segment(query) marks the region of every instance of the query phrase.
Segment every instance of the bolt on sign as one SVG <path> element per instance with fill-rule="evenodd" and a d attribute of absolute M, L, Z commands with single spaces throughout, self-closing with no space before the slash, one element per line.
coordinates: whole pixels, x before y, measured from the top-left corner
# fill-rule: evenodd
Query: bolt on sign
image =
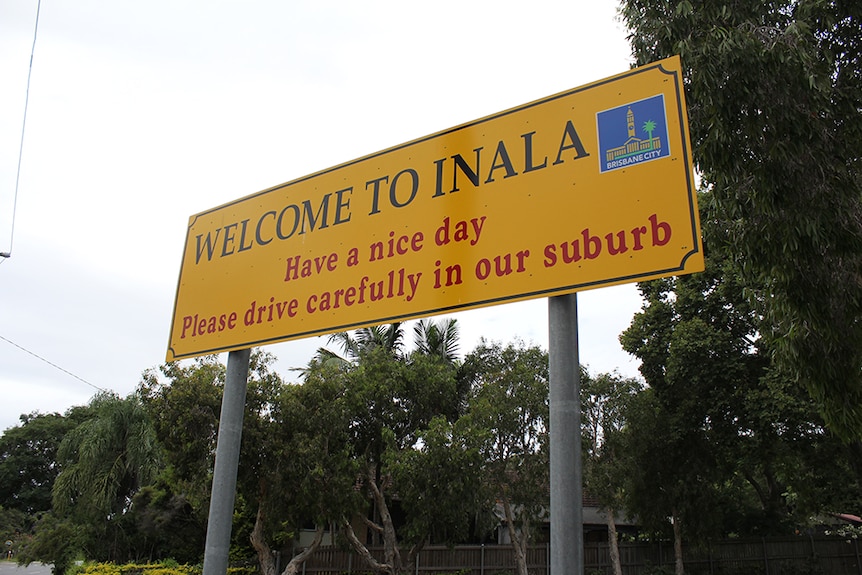
<path fill-rule="evenodd" d="M 433 134 L 248 196 L 190 217 L 174 307 L 167 361 L 442 313 L 704 270 L 680 60 L 674 57 Z"/>

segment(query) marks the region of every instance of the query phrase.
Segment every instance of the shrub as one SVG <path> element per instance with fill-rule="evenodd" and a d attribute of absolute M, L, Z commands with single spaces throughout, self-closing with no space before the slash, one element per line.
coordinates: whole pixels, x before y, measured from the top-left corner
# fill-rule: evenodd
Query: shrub
<path fill-rule="evenodd" d="M 69 570 L 65 575 L 201 575 L 202 569 L 198 566 L 181 565 L 173 560 L 167 560 L 163 562 L 151 564 L 137 564 L 133 563 L 121 565 L 110 563 L 85 563 Z"/>

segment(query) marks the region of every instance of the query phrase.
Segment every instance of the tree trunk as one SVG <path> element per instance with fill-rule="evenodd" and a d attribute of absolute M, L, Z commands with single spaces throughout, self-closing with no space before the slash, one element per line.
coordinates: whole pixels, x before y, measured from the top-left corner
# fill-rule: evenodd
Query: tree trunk
<path fill-rule="evenodd" d="M 517 572 L 517 575 L 528 575 L 526 560 L 526 549 L 529 537 L 529 525 L 525 522 L 522 528 L 520 535 L 515 528 L 514 515 L 508 498 L 504 496 L 502 501 L 512 548 L 514 553 Z"/>
<path fill-rule="evenodd" d="M 675 574 L 676 575 L 684 575 L 684 568 L 682 552 L 682 542 L 680 521 L 675 509 L 672 512 L 672 522 L 674 537 Z"/>
<path fill-rule="evenodd" d="M 384 555 L 386 563 L 390 565 L 394 573 L 400 573 L 402 570 L 402 565 L 400 553 L 398 546 L 396 531 L 382 491 L 375 480 L 369 475 L 368 480 L 379 515 L 381 519 L 383 530 Z"/>
<path fill-rule="evenodd" d="M 275 566 L 272 552 L 266 541 L 264 533 L 265 514 L 262 503 L 259 505 L 253 530 L 250 536 L 250 541 L 257 553 L 261 575 L 275 575 Z"/>
<path fill-rule="evenodd" d="M 614 515 L 614 510 L 610 508 L 606 508 L 605 510 L 608 529 L 609 552 L 612 569 L 614 575 L 622 575 L 617 532 Z"/>
<path fill-rule="evenodd" d="M 847 446 L 850 456 L 847 460 L 850 464 L 856 476 L 858 482 L 862 482 L 862 441 L 857 440 L 849 443 Z"/>
<path fill-rule="evenodd" d="M 408 553 L 407 560 L 407 565 L 409 566 L 415 564 L 418 555 L 424 547 L 425 543 L 425 540 L 421 540 L 413 545 Z"/>
<path fill-rule="evenodd" d="M 303 563 L 316 551 L 323 539 L 324 527 L 319 524 L 316 528 L 315 536 L 310 546 L 305 549 L 291 559 L 282 573 L 282 575 L 296 575 Z"/>
<path fill-rule="evenodd" d="M 378 562 L 372 555 L 365 545 L 358 539 L 351 525 L 347 519 L 343 519 L 343 529 L 346 537 L 351 544 L 358 555 L 363 558 L 372 570 L 377 573 L 392 575 L 395 573 L 392 565 Z"/>

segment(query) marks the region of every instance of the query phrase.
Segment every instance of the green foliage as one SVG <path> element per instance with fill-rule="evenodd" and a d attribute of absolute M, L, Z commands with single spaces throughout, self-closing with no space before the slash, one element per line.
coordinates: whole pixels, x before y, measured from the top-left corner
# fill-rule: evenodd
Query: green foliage
<path fill-rule="evenodd" d="M 209 502 L 209 484 L 206 480 L 212 470 L 226 366 L 219 363 L 217 356 L 205 356 L 188 363 L 176 362 L 163 365 L 158 370 L 152 369 L 145 372 L 138 388 L 138 394 L 152 422 L 155 433 L 162 448 L 168 481 L 176 491 L 188 499 L 195 509 L 206 510 Z"/>
<path fill-rule="evenodd" d="M 198 563 L 201 559 L 201 551 L 204 547 L 206 527 L 202 514 L 198 513 L 184 496 L 178 494 L 163 480 L 158 480 L 154 484 L 143 487 L 133 497 L 128 519 L 135 534 L 133 547 L 135 556 L 155 559 L 171 557 L 184 563 Z"/>
<path fill-rule="evenodd" d="M 419 354 L 414 354 L 402 360 L 392 357 L 385 349 L 373 348 L 362 352 L 358 366 L 349 372 L 349 393 L 345 396 L 353 416 L 352 427 L 356 450 L 377 461 L 384 451 L 383 430 L 392 431 L 396 449 L 404 449 L 416 443 L 418 433 L 437 415 L 453 417 L 457 414 L 457 401 L 454 365 L 439 362 L 430 357 Z"/>
<path fill-rule="evenodd" d="M 190 546 L 202 547 L 202 536 L 193 537 L 186 504 L 180 497 L 153 486 L 143 487 L 145 483 L 150 483 L 159 469 L 159 451 L 147 419 L 136 396 L 124 399 L 109 395 L 95 397 L 89 406 L 72 408 L 64 416 L 35 414 L 23 417 L 21 426 L 7 430 L 1 441 L 8 449 L 6 462 L 20 465 L 19 475 L 27 487 L 17 487 L 11 482 L 15 502 L 34 501 L 37 485 L 42 498 L 49 497 L 45 509 L 39 509 L 41 518 L 37 521 L 32 516 L 18 516 L 14 528 L 18 535 L 8 537 L 20 542 L 22 549 L 18 555 L 24 562 L 41 561 L 55 564 L 60 572 L 73 560 L 82 556 L 106 558 L 153 555 L 154 549 L 195 560 L 200 556 L 200 548 L 183 553 Z M 47 514 L 52 496 L 57 498 L 53 510 Z M 203 528 L 197 523 L 197 531 L 203 533 Z"/>
<path fill-rule="evenodd" d="M 73 513 L 81 517 L 96 519 L 109 518 L 127 511 L 135 492 L 154 478 L 159 468 L 159 452 L 152 426 L 138 398 L 132 396 L 124 400 L 112 394 L 97 394 L 90 403 L 93 415 L 66 435 L 58 450 L 58 458 L 63 464 L 63 469 L 56 479 L 53 490 L 53 509 L 60 513 Z"/>
<path fill-rule="evenodd" d="M 774 363 L 769 344 L 760 334 L 761 316 L 745 292 L 745 280 L 737 271 L 735 261 L 719 251 L 708 255 L 705 273 L 641 284 L 644 306 L 621 337 L 622 347 L 642 360 L 641 370 L 649 387 L 630 406 L 625 442 L 628 468 L 640 470 L 627 481 L 627 509 L 649 528 L 657 532 L 668 529 L 666 518 L 673 515 L 680 523 L 684 537 L 697 541 L 730 533 L 753 535 L 788 533 L 813 513 L 838 508 L 854 509 L 859 503 L 858 483 L 847 465 L 847 448 L 827 432 L 812 400 Z M 706 227 L 707 247 L 715 236 L 716 228 Z"/>
<path fill-rule="evenodd" d="M 417 352 L 424 355 L 437 357 L 446 362 L 453 363 L 457 360 L 459 333 L 458 325 L 456 319 L 444 319 L 436 323 L 427 319 L 418 321 L 414 328 L 414 341 Z"/>
<path fill-rule="evenodd" d="M 61 470 L 52 486 L 52 511 L 44 514 L 36 524 L 34 537 L 26 545 L 20 557 L 26 561 L 40 561 L 54 564 L 59 573 L 80 553 L 92 558 L 109 559 L 128 556 L 134 546 L 134 522 L 130 513 L 133 498 L 138 489 L 154 478 L 159 466 L 159 452 L 151 426 L 138 399 L 133 396 L 123 399 L 111 394 L 98 394 L 89 404 L 86 418 L 66 434 L 57 451 L 58 466 Z"/>
<path fill-rule="evenodd" d="M 201 575 L 203 567 L 199 564 L 190 565 L 169 558 L 158 562 L 146 563 L 140 563 L 134 562 L 121 564 L 110 562 L 97 562 L 87 561 L 74 563 L 63 572 L 57 572 L 57 575 Z M 228 575 L 256 575 L 256 570 L 249 567 L 230 567 L 226 570 Z"/>
<path fill-rule="evenodd" d="M 530 517 L 534 518 L 546 504 L 548 479 L 547 471 L 548 455 L 548 357 L 546 352 L 535 346 L 527 347 L 520 343 L 503 346 L 498 343 L 488 343 L 483 340 L 472 353 L 465 358 L 464 369 L 470 376 L 472 384 L 467 420 L 480 440 L 480 448 L 486 470 L 486 482 L 494 487 L 498 496 L 506 495 Z"/>
<path fill-rule="evenodd" d="M 622 511 L 625 506 L 626 479 L 629 474 L 629 463 L 624 454 L 624 431 L 628 423 L 627 419 L 632 404 L 643 388 L 642 383 L 633 378 L 625 378 L 617 374 L 600 374 L 592 378 L 582 369 L 581 379 L 581 403 L 583 438 L 582 444 L 583 452 L 585 490 L 598 499 L 603 507 L 608 510 Z"/>
<path fill-rule="evenodd" d="M 862 176 L 859 152 L 862 142 L 862 6 L 855 0 L 778 1 L 746 0 L 732 4 L 709 0 L 624 0 L 621 9 L 638 64 L 679 53 L 683 63 L 694 160 L 710 195 L 705 198 L 704 232 L 712 235 L 706 246 L 713 252 L 724 252 L 743 279 L 747 296 L 763 316 L 757 331 L 766 340 L 781 369 L 807 388 L 833 432 L 848 440 L 862 439 L 862 298 L 858 297 L 862 272 Z"/>
<path fill-rule="evenodd" d="M 136 563 L 119 564 L 111 563 L 102 563 L 86 562 L 78 566 L 73 567 L 67 571 L 65 575 L 201 575 L 201 567 L 185 564 L 181 564 L 174 560 L 165 560 L 161 562 L 140 564 Z M 236 572 L 238 571 L 229 569 L 228 573 Z"/>
<path fill-rule="evenodd" d="M 482 461 L 482 486 L 489 491 L 486 496 L 489 508 L 493 502 L 499 502 L 506 520 L 519 573 L 525 570 L 524 552 L 530 541 L 531 527 L 549 507 L 549 454 L 548 435 L 549 413 L 549 381 L 547 353 L 535 346 L 528 347 L 519 342 L 504 347 L 498 343 L 488 343 L 483 340 L 472 353 L 465 358 L 463 371 L 471 386 L 467 412 L 463 418 L 478 446 Z"/>
<path fill-rule="evenodd" d="M 329 336 L 329 343 L 337 343 L 345 354 L 342 358 L 325 349 L 319 350 L 317 359 L 323 362 L 330 362 L 334 359 L 339 360 L 336 364 L 341 363 L 355 363 L 359 362 L 363 353 L 375 350 L 380 350 L 394 357 L 401 357 L 404 344 L 404 332 L 400 321 L 392 324 L 378 325 L 359 329 L 352 334 L 348 332 L 339 332 Z"/>
<path fill-rule="evenodd" d="M 441 416 L 436 416 L 419 435 L 418 446 L 414 449 L 388 453 L 385 462 L 398 489 L 399 500 L 408 520 L 401 533 L 404 540 L 415 543 L 429 538 L 436 543 L 454 544 L 467 541 L 474 535 L 471 531 L 471 519 L 491 502 L 485 497 L 481 485 L 482 457 L 462 419 L 452 424 Z"/>
<path fill-rule="evenodd" d="M 32 521 L 31 516 L 23 512 L 16 509 L 6 509 L 0 506 L 0 541 L 4 542 L 9 541 L 13 542 L 11 549 L 2 546 L 3 551 L 10 550 L 16 555 L 21 541 L 25 534 L 30 532 Z"/>
<path fill-rule="evenodd" d="M 258 406 L 246 415 L 246 429 L 255 429 L 254 433 L 245 433 L 243 441 L 243 454 L 252 465 L 240 475 L 240 487 L 253 510 L 263 514 L 260 518 L 265 524 L 268 540 L 274 544 L 285 545 L 304 524 L 326 525 L 339 522 L 343 514 L 350 514 L 359 508 L 358 494 L 353 488 L 359 470 L 350 450 L 349 419 L 345 397 L 346 373 L 338 364 L 314 361 L 308 368 L 304 385 L 281 384 L 269 390 L 275 393 L 267 397 L 253 398 L 248 404 Z M 265 387 L 257 387 L 258 391 L 250 391 L 250 396 L 255 397 Z"/>
<path fill-rule="evenodd" d="M 51 508 L 51 490 L 60 468 L 57 464 L 57 449 L 64 436 L 80 422 L 82 410 L 78 409 L 75 416 L 70 413 L 66 415 L 33 413 L 21 416 L 21 424 L 6 430 L 0 437 L 0 505 L 8 509 L 16 509 L 31 514 L 47 511 Z"/>
<path fill-rule="evenodd" d="M 34 531 L 34 536 L 23 541 L 18 557 L 18 563 L 28 565 L 33 562 L 40 562 L 53 565 L 52 572 L 56 575 L 63 575 L 72 564 L 83 555 L 86 534 L 75 523 L 68 519 L 58 517 L 51 513 L 45 513 L 36 524 Z"/>
<path fill-rule="evenodd" d="M 368 520 L 375 538 L 385 546 L 383 565 L 376 565 L 375 569 L 398 572 L 411 561 L 412 554 L 431 538 L 437 541 L 454 542 L 469 535 L 470 521 L 476 513 L 478 450 L 471 445 L 465 429 L 457 420 L 463 407 L 464 389 L 456 359 L 458 330 L 454 319 L 438 322 L 420 322 L 414 331 L 416 349 L 408 354 L 403 351 L 403 327 L 399 324 L 361 329 L 353 333 L 337 334 L 330 340 L 341 344 L 345 358 L 323 349 L 303 372 L 305 381 L 301 389 L 322 390 L 334 385 L 325 405 L 338 407 L 338 417 L 325 421 L 311 420 L 310 437 L 302 439 L 316 454 L 343 446 L 349 451 L 336 454 L 352 466 L 339 468 L 338 475 L 352 481 L 342 492 L 360 496 L 372 509 Z M 363 501 L 353 499 L 348 507 L 341 503 L 343 525 Z M 400 557 L 399 541 L 415 545 L 404 563 Z M 303 399 L 296 393 L 296 401 L 284 412 L 304 413 Z M 327 440 L 326 447 L 316 442 L 316 437 L 328 438 L 330 433 L 345 434 Z M 365 545 L 348 532 L 348 539 L 360 551 Z M 315 467 L 315 473 L 334 466 Z M 318 408 L 315 412 L 327 412 L 329 408 Z"/>

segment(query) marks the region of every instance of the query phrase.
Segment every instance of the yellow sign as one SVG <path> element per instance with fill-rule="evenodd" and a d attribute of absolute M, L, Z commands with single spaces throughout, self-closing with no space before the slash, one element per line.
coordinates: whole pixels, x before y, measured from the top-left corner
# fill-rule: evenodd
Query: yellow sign
<path fill-rule="evenodd" d="M 382 151 L 202 212 L 190 218 L 175 304 L 167 361 L 453 311 L 703 270 L 703 259 L 679 58 L 671 58 Z"/>

